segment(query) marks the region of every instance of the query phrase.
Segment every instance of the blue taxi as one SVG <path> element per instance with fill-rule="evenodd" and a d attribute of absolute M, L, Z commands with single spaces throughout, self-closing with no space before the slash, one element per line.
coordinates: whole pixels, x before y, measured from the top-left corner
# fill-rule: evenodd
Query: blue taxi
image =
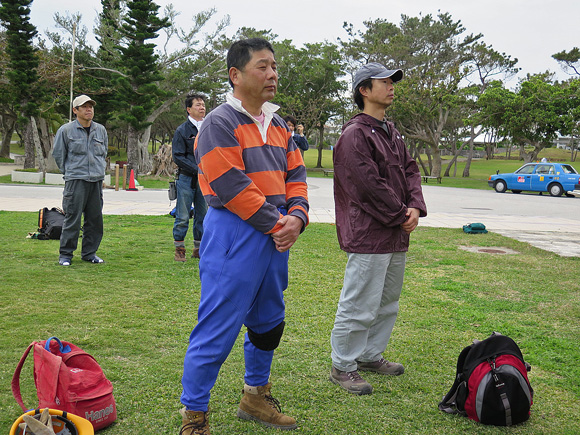
<path fill-rule="evenodd" d="M 580 176 L 576 170 L 569 164 L 565 164 L 546 162 L 528 163 L 521 167 L 513 173 L 498 173 L 489 177 L 488 181 L 488 185 L 493 188 L 499 193 L 503 193 L 507 190 L 517 193 L 524 191 L 549 192 L 553 196 L 560 196 L 564 193 L 580 190 Z"/>

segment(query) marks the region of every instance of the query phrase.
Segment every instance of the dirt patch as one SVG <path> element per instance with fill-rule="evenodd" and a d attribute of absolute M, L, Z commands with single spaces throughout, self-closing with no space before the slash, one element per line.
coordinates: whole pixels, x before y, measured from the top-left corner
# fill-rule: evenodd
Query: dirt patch
<path fill-rule="evenodd" d="M 496 255 L 510 255 L 519 254 L 519 252 L 513 250 L 508 248 L 502 247 L 485 247 L 463 246 L 459 246 L 460 249 L 470 252 L 476 253 L 480 253 Z"/>

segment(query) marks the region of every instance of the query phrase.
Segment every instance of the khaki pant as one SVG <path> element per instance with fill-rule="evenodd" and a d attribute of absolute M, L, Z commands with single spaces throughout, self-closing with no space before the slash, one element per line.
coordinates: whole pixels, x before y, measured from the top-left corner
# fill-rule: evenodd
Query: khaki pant
<path fill-rule="evenodd" d="M 387 346 L 397 317 L 404 276 L 406 257 L 405 251 L 386 254 L 365 254 L 347 253 L 348 257 L 343 286 L 339 301 L 333 329 L 331 334 L 332 360 L 334 367 L 339 370 L 349 372 L 357 369 L 357 362 L 371 362 L 380 359 Z"/>

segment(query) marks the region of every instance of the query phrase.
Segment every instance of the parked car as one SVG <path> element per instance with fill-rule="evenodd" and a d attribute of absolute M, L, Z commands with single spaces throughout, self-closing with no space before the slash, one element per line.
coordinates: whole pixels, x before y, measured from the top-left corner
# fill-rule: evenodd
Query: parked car
<path fill-rule="evenodd" d="M 503 193 L 507 190 L 511 190 L 514 193 L 520 193 L 524 191 L 548 192 L 553 196 L 560 196 L 565 193 L 580 189 L 580 176 L 576 170 L 569 164 L 565 164 L 545 162 L 538 163 L 528 163 L 521 167 L 513 173 L 498 173 L 489 177 L 488 181 L 488 185 L 493 188 L 499 193 Z"/>

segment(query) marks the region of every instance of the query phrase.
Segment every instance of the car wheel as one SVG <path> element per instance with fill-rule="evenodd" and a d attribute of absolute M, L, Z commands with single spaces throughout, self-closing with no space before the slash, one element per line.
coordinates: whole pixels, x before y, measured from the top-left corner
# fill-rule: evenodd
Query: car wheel
<path fill-rule="evenodd" d="M 497 180 L 494 186 L 496 192 L 500 193 L 504 193 L 507 189 L 507 186 L 504 180 Z"/>
<path fill-rule="evenodd" d="M 519 190 L 513 190 L 511 191 L 515 194 L 519 194 L 523 191 Z"/>
<path fill-rule="evenodd" d="M 557 183 L 554 183 L 549 186 L 548 185 L 548 190 L 551 196 L 557 197 L 562 195 L 563 193 L 563 189 L 561 185 Z"/>

